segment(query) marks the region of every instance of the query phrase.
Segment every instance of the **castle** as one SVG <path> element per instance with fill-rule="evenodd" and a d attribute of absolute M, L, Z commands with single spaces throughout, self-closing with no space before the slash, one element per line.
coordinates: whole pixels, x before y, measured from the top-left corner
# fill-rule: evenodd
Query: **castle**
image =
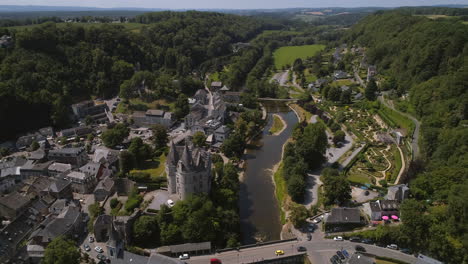
<path fill-rule="evenodd" d="M 209 193 L 211 186 L 211 158 L 210 153 L 200 148 L 197 148 L 190 144 L 186 143 L 185 146 L 177 146 L 172 142 L 166 162 L 166 172 L 168 179 L 168 190 L 170 194 L 176 194 L 182 201 L 192 194 Z"/>

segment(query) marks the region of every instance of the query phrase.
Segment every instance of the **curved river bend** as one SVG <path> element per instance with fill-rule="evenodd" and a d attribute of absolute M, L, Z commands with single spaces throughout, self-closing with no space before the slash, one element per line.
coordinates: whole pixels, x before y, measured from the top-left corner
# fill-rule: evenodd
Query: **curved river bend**
<path fill-rule="evenodd" d="M 260 138 L 254 145 L 260 146 L 256 149 L 248 149 L 246 156 L 247 162 L 244 176 L 240 184 L 240 213 L 242 237 L 243 244 L 252 244 L 256 242 L 256 238 L 266 241 L 280 239 L 281 225 L 278 204 L 275 195 L 275 189 L 272 178 L 273 174 L 272 170 L 277 163 L 281 160 L 283 146 L 291 135 L 294 125 L 298 122 L 297 115 L 287 107 L 268 109 L 268 123 L 265 127 Z M 269 130 L 272 124 L 272 119 L 271 115 L 276 111 L 288 125 L 278 136 L 269 135 Z M 277 112 L 282 110 L 284 112 Z"/>

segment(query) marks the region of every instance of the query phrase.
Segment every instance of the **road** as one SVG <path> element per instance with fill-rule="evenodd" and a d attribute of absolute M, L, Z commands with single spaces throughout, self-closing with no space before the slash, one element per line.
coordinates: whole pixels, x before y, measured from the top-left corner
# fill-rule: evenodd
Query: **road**
<path fill-rule="evenodd" d="M 277 73 L 273 76 L 271 80 L 276 80 L 280 86 L 284 86 L 287 82 L 288 80 L 288 76 L 289 70 L 285 70 L 287 71 L 284 71 Z"/>
<path fill-rule="evenodd" d="M 207 264 L 211 258 L 217 258 L 221 260 L 223 264 L 228 264 L 249 263 L 260 260 L 265 259 L 275 258 L 275 251 L 280 249 L 284 251 L 285 255 L 297 254 L 296 247 L 301 246 L 306 247 L 309 259 L 312 263 L 330 263 L 330 258 L 335 254 L 337 250 L 345 249 L 350 253 L 355 252 L 354 247 L 359 244 L 365 248 L 367 252 L 375 255 L 388 257 L 402 260 L 409 263 L 415 263 L 417 259 L 414 256 L 405 254 L 398 251 L 360 243 L 355 243 L 347 241 L 335 241 L 328 239 L 324 240 L 312 241 L 293 241 L 276 244 L 244 249 L 237 251 L 230 251 L 212 255 L 199 256 L 193 257 L 185 262 L 192 264 Z"/>
<path fill-rule="evenodd" d="M 393 104 L 389 104 L 388 101 L 383 98 L 383 96 L 378 96 L 378 100 L 383 104 L 388 107 L 402 115 L 408 118 L 414 123 L 415 127 L 411 140 L 411 144 L 413 152 L 413 159 L 414 159 L 420 156 L 419 143 L 418 145 L 419 140 L 420 128 L 421 124 L 419 120 L 408 114 L 400 111 L 395 108 Z"/>

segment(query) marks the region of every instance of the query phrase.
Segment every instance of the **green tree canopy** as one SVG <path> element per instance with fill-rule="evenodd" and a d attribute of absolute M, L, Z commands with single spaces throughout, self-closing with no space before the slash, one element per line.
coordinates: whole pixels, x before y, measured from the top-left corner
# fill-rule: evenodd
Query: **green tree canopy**
<path fill-rule="evenodd" d="M 45 250 L 44 258 L 41 263 L 48 264 L 61 264 L 65 263 L 70 264 L 80 264 L 80 253 L 77 247 L 73 241 L 66 239 L 62 237 L 57 237 L 48 244 Z"/>

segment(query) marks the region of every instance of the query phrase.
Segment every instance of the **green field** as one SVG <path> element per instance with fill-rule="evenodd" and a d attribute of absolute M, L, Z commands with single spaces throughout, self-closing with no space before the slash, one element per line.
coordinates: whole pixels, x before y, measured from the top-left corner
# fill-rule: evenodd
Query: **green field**
<path fill-rule="evenodd" d="M 56 23 L 57 27 L 64 27 L 68 25 L 77 25 L 82 26 L 87 28 L 92 27 L 98 27 L 104 25 L 118 26 L 122 26 L 128 30 L 132 31 L 133 32 L 138 33 L 140 30 L 145 24 L 137 23 L 88 23 L 82 22 L 72 23 L 68 23 L 62 22 L 64 23 Z M 15 29 L 19 30 L 30 29 L 43 25 L 44 24 L 35 24 L 31 25 L 17 26 L 7 27 L 9 29 Z"/>
<path fill-rule="evenodd" d="M 276 50 L 273 55 L 275 60 L 275 65 L 277 69 L 281 69 L 284 66 L 288 65 L 292 65 L 295 60 L 299 58 L 303 59 L 314 56 L 318 52 L 324 49 L 326 47 L 323 45 L 307 45 L 303 46 L 292 46 L 282 47 Z"/>
<path fill-rule="evenodd" d="M 146 161 L 143 169 L 135 169 L 130 171 L 130 173 L 148 173 L 150 174 L 152 179 L 155 179 L 159 177 L 163 177 L 164 171 L 165 173 L 165 167 L 166 157 L 163 153 L 158 159 L 157 161 Z"/>
<path fill-rule="evenodd" d="M 378 111 L 379 116 L 383 119 L 383 121 L 387 123 L 389 126 L 402 128 L 406 130 L 408 135 L 411 135 L 414 129 L 414 123 L 410 119 L 395 111 L 389 108 L 382 104 L 380 104 L 380 108 Z"/>

